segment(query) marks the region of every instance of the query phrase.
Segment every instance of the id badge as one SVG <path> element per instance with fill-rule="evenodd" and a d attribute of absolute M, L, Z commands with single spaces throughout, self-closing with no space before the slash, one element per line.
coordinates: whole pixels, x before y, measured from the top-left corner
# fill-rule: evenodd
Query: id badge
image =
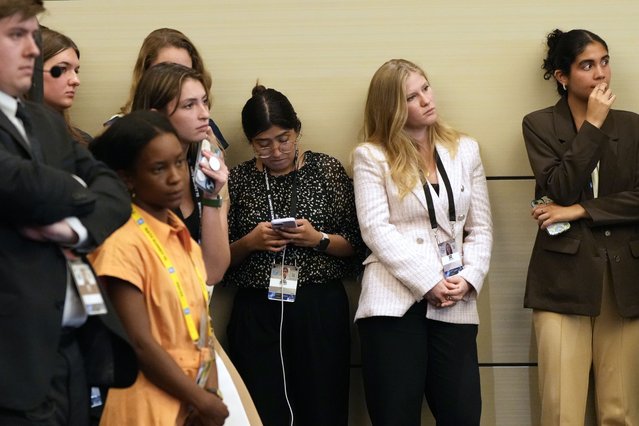
<path fill-rule="evenodd" d="M 439 252 L 443 268 L 444 277 L 448 277 L 458 274 L 463 268 L 462 257 L 460 252 L 456 248 L 456 242 L 452 239 L 438 244 Z"/>
<path fill-rule="evenodd" d="M 296 296 L 298 276 L 298 268 L 291 265 L 273 264 L 271 271 L 268 298 L 270 300 L 290 302 L 294 302 Z"/>
<path fill-rule="evenodd" d="M 196 384 L 202 388 L 204 388 L 207 382 L 211 369 L 213 365 L 213 360 L 210 348 L 200 348 L 200 364 L 196 376 Z"/>
<path fill-rule="evenodd" d="M 72 278 L 84 307 L 87 315 L 99 315 L 107 313 L 107 309 L 95 276 L 90 266 L 80 257 L 76 256 L 65 249 L 64 251 Z"/>

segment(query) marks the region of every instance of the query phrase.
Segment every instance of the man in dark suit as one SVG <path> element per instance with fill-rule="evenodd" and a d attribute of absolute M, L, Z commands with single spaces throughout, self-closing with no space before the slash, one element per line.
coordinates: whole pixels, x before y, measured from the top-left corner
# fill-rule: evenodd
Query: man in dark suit
<path fill-rule="evenodd" d="M 0 372 L 0 425 L 88 425 L 88 387 L 85 367 L 95 370 L 95 365 L 87 360 L 78 339 L 87 320 L 87 315 L 71 279 L 64 250 L 81 254 L 97 246 L 112 232 L 124 223 L 130 215 L 130 201 L 125 188 L 114 173 L 97 161 L 82 147 L 71 141 L 60 116 L 40 105 L 19 100 L 31 88 L 35 59 L 40 54 L 34 38 L 38 30 L 36 15 L 44 11 L 43 0 L 0 0 L 0 204 Z"/>

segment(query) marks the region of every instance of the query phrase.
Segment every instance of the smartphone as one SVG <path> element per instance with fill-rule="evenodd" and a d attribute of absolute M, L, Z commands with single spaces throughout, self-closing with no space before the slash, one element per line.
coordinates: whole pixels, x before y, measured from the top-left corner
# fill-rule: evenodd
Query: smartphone
<path fill-rule="evenodd" d="M 569 222 L 557 222 L 548 226 L 546 229 L 549 235 L 553 236 L 564 232 L 568 230 L 571 226 Z M 540 205 L 544 205 L 552 202 L 552 200 L 545 196 L 540 199 L 532 200 L 531 203 L 531 207 L 535 207 Z"/>
<path fill-rule="evenodd" d="M 207 161 L 213 170 L 219 170 L 220 166 L 219 160 L 215 157 L 213 157 L 209 160 L 203 155 L 203 151 L 207 151 L 212 152 L 212 148 L 211 144 L 208 140 L 204 139 L 200 144 L 195 164 L 194 176 L 194 180 L 197 186 L 202 190 L 208 192 L 212 192 L 215 187 L 215 182 L 203 173 L 199 166 L 202 161 Z M 217 149 L 216 153 L 220 151 Z"/>
<path fill-rule="evenodd" d="M 272 220 L 271 223 L 273 229 L 293 228 L 297 227 L 295 218 L 291 217 L 287 217 L 289 218 L 281 218 Z"/>

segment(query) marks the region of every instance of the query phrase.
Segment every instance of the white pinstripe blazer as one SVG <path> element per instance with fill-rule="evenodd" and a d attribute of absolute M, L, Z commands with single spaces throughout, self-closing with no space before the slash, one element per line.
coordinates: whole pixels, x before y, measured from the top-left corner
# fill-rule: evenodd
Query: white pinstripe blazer
<path fill-rule="evenodd" d="M 436 241 L 432 232 L 423 186 L 418 182 L 411 192 L 401 199 L 398 188 L 391 179 L 389 167 L 382 148 L 365 142 L 354 150 L 354 187 L 358 219 L 364 241 L 372 252 L 364 262 L 365 267 L 359 304 L 355 319 L 373 316 L 401 316 L 443 278 L 442 265 Z M 477 142 L 469 137 L 461 137 L 456 157 L 452 159 L 447 149 L 437 144 L 436 148 L 450 180 L 454 198 L 457 220 L 455 227 L 456 247 L 462 250 L 464 268 L 459 274 L 477 290 L 450 308 L 438 308 L 428 305 L 427 318 L 446 322 L 479 324 L 476 301 L 489 267 L 492 245 L 492 222 L 486 181 Z M 447 192 L 438 170 L 440 196 L 431 189 L 439 228 L 440 242 L 452 238 L 453 234 L 449 221 Z"/>

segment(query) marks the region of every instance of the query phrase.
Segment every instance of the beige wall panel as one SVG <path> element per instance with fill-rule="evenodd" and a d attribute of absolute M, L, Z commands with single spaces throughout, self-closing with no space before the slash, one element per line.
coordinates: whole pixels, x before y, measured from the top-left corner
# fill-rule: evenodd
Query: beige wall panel
<path fill-rule="evenodd" d="M 169 26 L 181 29 L 196 42 L 214 76 L 214 104 L 213 115 L 234 147 L 229 154 L 231 164 L 251 157 L 240 130 L 239 113 L 257 77 L 266 85 L 280 89 L 291 98 L 304 124 L 304 142 L 309 148 L 328 152 L 347 162 L 361 125 L 363 105 L 369 79 L 381 62 L 394 57 L 406 57 L 424 66 L 429 75 L 437 96 L 440 112 L 450 123 L 476 137 L 481 144 L 488 175 L 530 175 L 522 144 L 520 124 L 523 114 L 548 105 L 555 100 L 553 85 L 542 80 L 540 67 L 545 33 L 558 26 L 564 29 L 584 27 L 599 33 L 610 43 L 618 108 L 637 109 L 639 94 L 634 78 L 639 68 L 636 46 L 639 30 L 636 24 L 639 3 L 629 0 L 617 0 L 612 8 L 607 2 L 585 0 L 580 2 L 532 1 L 409 1 L 355 0 L 310 2 L 296 0 L 282 1 L 243 0 L 178 2 L 166 0 L 74 0 L 44 2 L 49 10 L 41 22 L 70 35 L 82 49 L 82 86 L 72 115 L 80 127 L 92 133 L 99 131 L 100 123 L 116 111 L 126 98 L 133 64 L 143 37 L 156 27 Z"/>
<path fill-rule="evenodd" d="M 544 35 L 554 28 L 587 28 L 601 35 L 611 47 L 614 91 L 618 94 L 615 108 L 639 110 L 639 87 L 634 80 L 639 68 L 637 53 L 639 3 L 633 0 L 610 2 L 587 0 L 577 2 L 537 1 L 415 0 L 331 0 L 314 2 L 295 0 L 191 0 L 185 3 L 166 0 L 71 0 L 44 2 L 49 10 L 40 21 L 74 38 L 82 52 L 82 85 L 71 115 L 78 126 L 91 133 L 100 132 L 102 122 L 118 110 L 128 96 L 132 68 L 143 38 L 154 29 L 167 26 L 183 30 L 198 47 L 214 77 L 212 114 L 233 146 L 227 155 L 231 166 L 252 157 L 241 131 L 240 111 L 256 79 L 289 95 L 302 121 L 304 147 L 332 154 L 347 164 L 352 147 L 358 142 L 367 87 L 373 72 L 387 59 L 401 57 L 415 61 L 426 69 L 436 94 L 440 114 L 453 125 L 478 139 L 488 176 L 530 176 L 521 134 L 521 118 L 527 113 L 556 102 L 555 85 L 542 79 L 541 62 L 544 52 Z M 535 360 L 529 312 L 522 308 L 525 273 L 535 231 L 528 209 L 533 181 L 490 181 L 489 185 L 495 227 L 495 245 L 491 269 L 480 302 L 479 354 L 481 363 L 527 363 Z M 483 425 L 520 425 L 537 424 L 536 368 L 481 368 L 484 403 Z M 352 425 L 368 424 L 361 386 L 357 334 L 353 326 Z M 216 330 L 222 342 L 232 299 L 230 292 L 219 292 L 214 299 Z M 347 284 L 353 315 L 359 290 L 355 283 Z M 434 424 L 427 413 L 423 424 Z"/>
<path fill-rule="evenodd" d="M 494 242 L 490 270 L 479 299 L 480 324 L 478 340 L 479 363 L 523 363 L 536 362 L 536 352 L 531 324 L 531 311 L 523 308 L 523 299 L 528 263 L 537 228 L 530 215 L 530 204 L 534 191 L 534 180 L 493 180 L 488 182 L 489 193 L 493 215 L 494 231 Z"/>

